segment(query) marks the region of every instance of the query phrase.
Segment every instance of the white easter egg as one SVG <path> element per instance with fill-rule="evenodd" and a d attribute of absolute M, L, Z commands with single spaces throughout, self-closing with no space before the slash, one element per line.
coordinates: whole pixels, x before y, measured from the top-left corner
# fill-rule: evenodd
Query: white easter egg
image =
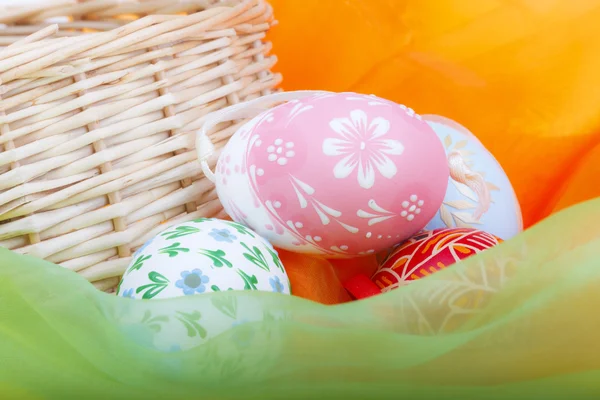
<path fill-rule="evenodd" d="M 290 294 L 290 285 L 287 275 L 276 251 L 269 242 L 246 227 L 235 222 L 213 219 L 202 218 L 170 227 L 142 246 L 134 255 L 117 289 L 117 295 L 137 299 L 167 298 L 230 290 L 258 290 Z"/>
<path fill-rule="evenodd" d="M 289 280 L 276 251 L 269 242 L 244 226 L 235 222 L 213 219 L 202 218 L 170 227 L 145 244 L 136 252 L 117 289 L 117 295 L 134 299 L 158 299 L 183 297 L 213 292 L 223 292 L 213 296 L 199 296 L 192 302 L 171 303 L 133 301 L 120 308 L 120 314 L 117 319 L 124 333 L 139 345 L 166 352 L 190 349 L 226 332 L 232 331 L 232 341 L 241 352 L 248 345 L 258 346 L 264 336 L 251 327 L 238 327 L 249 323 L 282 318 L 281 312 L 266 312 L 256 298 L 244 297 L 233 291 L 248 291 L 255 290 L 290 294 Z"/>
<path fill-rule="evenodd" d="M 501 166 L 495 158 L 471 132 L 461 125 L 447 118 L 435 115 L 426 115 L 422 118 L 431 126 L 444 146 L 447 153 L 458 151 L 469 168 L 483 176 L 490 192 L 491 202 L 488 210 L 478 219 L 473 219 L 473 212 L 477 206 L 477 197 L 473 191 L 463 184 L 457 182 L 450 178 L 445 196 L 442 205 L 434 217 L 427 225 L 425 229 L 430 230 L 449 227 L 458 227 L 475 228 L 492 234 L 506 241 L 523 230 L 522 214 L 516 195 L 508 178 Z"/>

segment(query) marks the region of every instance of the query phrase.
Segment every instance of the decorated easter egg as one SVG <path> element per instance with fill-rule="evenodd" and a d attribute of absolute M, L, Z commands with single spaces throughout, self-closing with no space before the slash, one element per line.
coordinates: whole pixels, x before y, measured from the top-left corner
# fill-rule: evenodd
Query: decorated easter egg
<path fill-rule="evenodd" d="M 425 277 L 473 255 L 488 249 L 503 241 L 497 237 L 481 230 L 469 228 L 443 228 L 435 230 L 422 232 L 412 237 L 394 250 L 380 266 L 371 279 L 384 293 L 415 280 Z"/>
<path fill-rule="evenodd" d="M 274 306 L 274 302 L 247 295 L 244 291 L 227 291 L 217 295 L 209 296 L 194 296 L 193 302 L 189 296 L 186 301 L 168 302 L 140 301 L 124 301 L 120 303 L 115 316 L 116 324 L 126 337 L 140 346 L 164 352 L 185 351 L 219 337 L 226 346 L 224 350 L 230 357 L 232 352 L 244 352 L 257 347 L 267 347 L 272 350 L 276 349 L 278 339 L 283 337 L 274 334 L 273 330 L 278 329 L 271 324 L 260 324 L 265 321 L 282 320 L 289 318 L 286 312 Z M 252 363 L 257 361 L 256 357 L 248 357 L 244 362 Z M 238 364 L 243 361 L 236 358 Z"/>
<path fill-rule="evenodd" d="M 219 157 L 214 178 L 218 195 L 226 211 L 233 219 L 250 227 L 279 248 L 333 258 L 372 254 L 405 240 L 423 228 L 439 209 L 448 185 L 449 169 L 444 149 L 432 128 L 409 108 L 371 95 L 325 92 L 293 100 L 262 112 L 234 134 Z"/>
<path fill-rule="evenodd" d="M 235 222 L 216 219 L 202 218 L 172 226 L 142 246 L 134 255 L 131 263 L 124 274 L 117 290 L 117 295 L 138 299 L 167 298 L 230 290 L 259 290 L 290 294 L 290 287 L 287 275 L 276 251 L 269 242 L 245 226 Z"/>
<path fill-rule="evenodd" d="M 482 176 L 489 190 L 490 197 L 488 210 L 480 216 L 476 216 L 474 212 L 478 205 L 478 196 L 468 186 L 450 178 L 442 205 L 431 221 L 427 224 L 426 229 L 431 230 L 446 227 L 468 227 L 480 229 L 507 240 L 521 232 L 523 228 L 522 216 L 518 201 L 509 179 L 498 162 L 473 134 L 456 122 L 440 116 L 429 115 L 422 118 L 431 126 L 444 146 L 447 153 L 459 152 L 468 167 Z"/>

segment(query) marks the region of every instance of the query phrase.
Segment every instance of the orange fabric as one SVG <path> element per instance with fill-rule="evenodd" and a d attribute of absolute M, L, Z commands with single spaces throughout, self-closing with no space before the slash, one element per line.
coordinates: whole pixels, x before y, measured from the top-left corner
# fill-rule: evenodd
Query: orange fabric
<path fill-rule="evenodd" d="M 317 89 L 370 93 L 406 104 L 420 113 L 444 115 L 468 127 L 500 161 L 512 182 L 522 207 L 526 227 L 571 204 L 600 195 L 600 185 L 593 184 L 600 171 L 600 143 L 600 53 L 600 0 L 403 0 L 271 0 L 279 25 L 273 29 L 270 37 L 279 60 L 276 69 L 284 75 L 284 90 Z M 311 274 L 300 286 L 316 288 L 325 281 Z"/>
<path fill-rule="evenodd" d="M 377 267 L 377 261 L 375 257 L 365 257 L 347 260 L 327 260 L 317 257 L 294 253 L 278 249 L 279 255 L 288 275 L 294 295 L 324 304 L 337 304 L 347 302 L 352 299 L 344 288 L 343 283 L 348 279 L 360 273 L 371 277 Z"/>
<path fill-rule="evenodd" d="M 350 296 L 344 289 L 340 280 L 337 276 L 333 266 L 329 261 L 315 257 L 301 254 L 293 253 L 278 249 L 279 255 L 289 277 L 292 290 L 294 295 L 324 304 L 337 304 L 347 302 L 351 300 Z"/>
<path fill-rule="evenodd" d="M 600 195 L 600 184 L 597 183 L 600 176 L 600 145 L 597 145 L 582 158 L 578 162 L 574 167 L 572 172 L 564 182 L 559 182 L 557 201 L 550 204 L 548 210 L 553 213 L 557 212 L 574 204 L 592 199 Z"/>

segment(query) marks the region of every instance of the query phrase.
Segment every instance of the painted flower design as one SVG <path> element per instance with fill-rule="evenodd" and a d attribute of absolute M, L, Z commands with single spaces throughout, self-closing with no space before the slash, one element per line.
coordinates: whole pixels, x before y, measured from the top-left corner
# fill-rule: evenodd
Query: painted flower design
<path fill-rule="evenodd" d="M 243 325 L 249 322 L 251 322 L 246 319 L 240 319 L 242 320 L 237 320 L 231 323 L 232 327 L 233 328 L 234 328 L 238 326 Z"/>
<path fill-rule="evenodd" d="M 272 243 L 267 240 L 263 240 L 263 242 L 267 248 L 273 251 L 277 254 L 277 252 Z"/>
<path fill-rule="evenodd" d="M 273 292 L 278 293 L 283 293 L 285 289 L 284 285 L 283 284 L 278 276 L 274 276 L 269 279 L 269 282 L 273 290 Z"/>
<path fill-rule="evenodd" d="M 142 254 L 143 251 L 153 242 L 154 238 L 151 239 L 147 241 L 134 253 L 133 257 L 137 257 L 138 255 Z"/>
<path fill-rule="evenodd" d="M 213 237 L 216 241 L 221 242 L 231 243 L 236 240 L 237 240 L 237 237 L 232 234 L 228 229 L 221 229 L 213 228 L 209 235 Z"/>
<path fill-rule="evenodd" d="M 178 352 L 182 351 L 181 345 L 175 344 L 170 347 L 168 352 L 174 353 L 172 352 Z"/>
<path fill-rule="evenodd" d="M 277 138 L 272 145 L 267 148 L 268 157 L 268 161 L 272 162 L 276 162 L 282 166 L 287 164 L 290 158 L 292 158 L 296 155 L 293 149 L 295 143 L 291 142 L 284 142 L 281 138 Z"/>
<path fill-rule="evenodd" d="M 123 297 L 129 298 L 133 298 L 134 294 L 134 289 L 132 288 L 130 288 L 123 291 L 122 296 Z"/>
<path fill-rule="evenodd" d="M 380 117 L 376 117 L 369 121 L 366 113 L 361 110 L 355 110 L 350 113 L 350 118 L 336 118 L 330 121 L 329 126 L 339 137 L 325 139 L 322 147 L 324 155 L 336 157 L 342 157 L 334 167 L 334 176 L 339 179 L 345 179 L 358 168 L 357 177 L 358 183 L 362 188 L 369 189 L 375 184 L 376 170 L 384 177 L 390 179 L 396 175 L 397 168 L 394 162 L 390 159 L 390 155 L 401 155 L 405 148 L 399 140 L 385 139 L 385 135 L 389 132 L 390 124 L 388 120 Z"/>
<path fill-rule="evenodd" d="M 206 289 L 205 285 L 209 282 L 208 276 L 202 274 L 202 271 L 198 269 L 195 269 L 191 271 L 185 271 L 181 272 L 182 279 L 178 280 L 175 285 L 182 290 L 185 295 L 192 295 L 196 293 L 204 293 Z"/>
<path fill-rule="evenodd" d="M 228 164 L 224 162 L 220 162 L 218 166 L 218 171 L 221 177 L 222 182 L 223 184 L 227 184 L 227 177 L 231 176 L 231 171 Z"/>
<path fill-rule="evenodd" d="M 234 330 L 233 334 L 233 338 L 232 338 L 236 345 L 240 347 L 246 347 L 251 344 L 251 342 L 254 336 L 254 329 L 248 328 L 243 329 L 238 329 Z M 246 324 L 251 321 L 245 319 L 241 320 L 232 322 L 232 329 Z"/>

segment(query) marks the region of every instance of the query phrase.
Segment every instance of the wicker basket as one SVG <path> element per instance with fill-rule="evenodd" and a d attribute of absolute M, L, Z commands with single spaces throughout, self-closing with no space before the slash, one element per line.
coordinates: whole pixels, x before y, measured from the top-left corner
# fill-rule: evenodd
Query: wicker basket
<path fill-rule="evenodd" d="M 262 41 L 273 22 L 271 9 L 264 0 L 233 1 L 153 0 L 128 2 L 115 0 L 61 1 L 52 8 L 48 6 L 0 10 L 0 23 L 6 24 L 0 33 L 0 79 L 0 245 L 16 252 L 43 258 L 78 272 L 102 290 L 112 291 L 129 262 L 133 251 L 151 237 L 170 225 L 203 216 L 224 216 L 213 186 L 203 175 L 195 151 L 194 133 L 208 113 L 229 105 L 271 93 L 282 78 L 269 72 L 276 59 L 268 54 L 271 45 Z M 211 140 L 222 147 L 241 122 L 220 125 L 211 131 Z M 70 15 L 58 25 L 48 24 L 48 18 Z"/>

